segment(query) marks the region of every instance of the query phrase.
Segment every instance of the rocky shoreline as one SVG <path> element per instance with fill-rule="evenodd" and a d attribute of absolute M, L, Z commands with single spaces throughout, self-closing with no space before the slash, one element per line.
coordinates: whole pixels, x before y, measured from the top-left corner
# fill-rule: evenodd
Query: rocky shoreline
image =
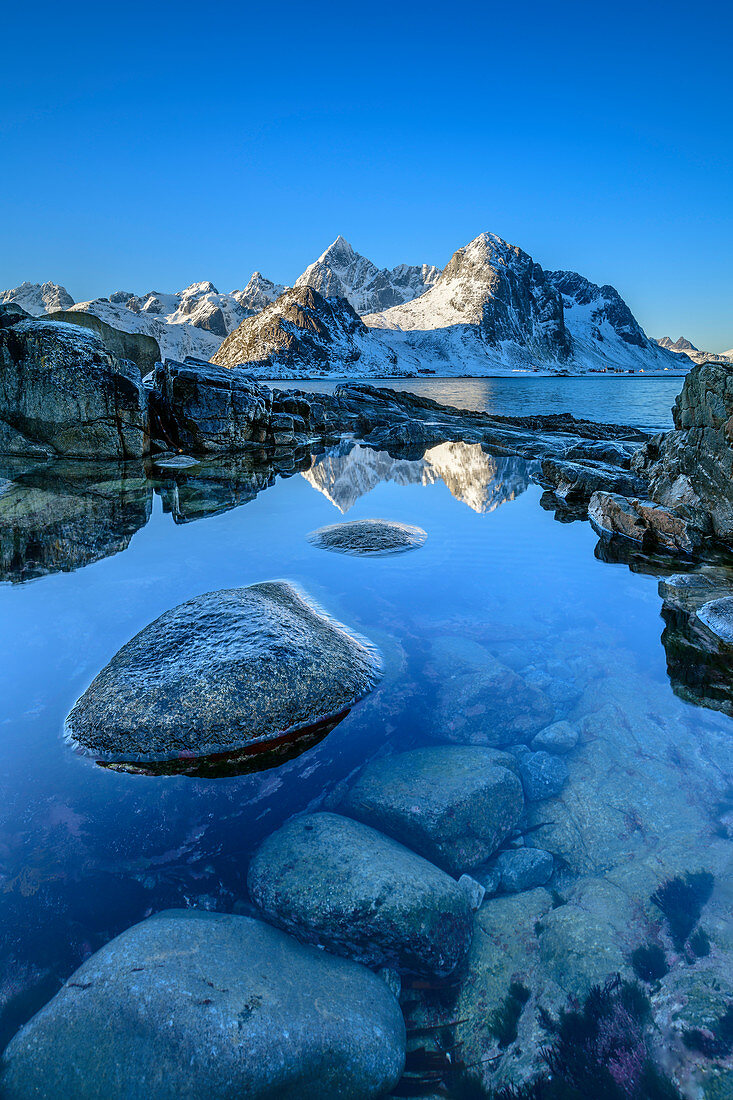
<path fill-rule="evenodd" d="M 534 661 L 498 655 L 490 643 L 447 631 L 433 640 L 426 670 L 435 688 L 426 717 L 429 746 L 376 756 L 326 803 L 292 818 L 264 839 L 249 864 L 247 912 L 224 914 L 168 910 L 135 925 L 90 958 L 10 1042 L 3 1059 L 3 1095 L 335 1097 L 470 1095 L 537 1098 L 588 1095 L 589 1081 L 601 1081 L 607 1098 L 725 1100 L 733 1091 L 730 960 L 730 739 L 677 719 L 670 739 L 663 699 L 612 651 L 592 681 L 572 691 Z M 130 490 L 138 519 L 146 515 L 145 480 L 216 460 L 239 461 L 257 486 L 258 469 L 295 469 L 308 449 L 347 440 L 397 459 L 420 459 L 430 447 L 460 442 L 493 456 L 531 460 L 547 506 L 562 520 L 591 519 L 606 558 L 661 575 L 671 661 L 686 697 L 732 714 L 725 672 L 733 651 L 733 584 L 726 556 L 733 531 L 733 370 L 709 365 L 691 370 L 675 408 L 675 430 L 664 436 L 557 415 L 509 418 L 449 408 L 417 395 L 346 383 L 330 395 L 268 390 L 242 372 L 192 360 L 159 364 L 145 382 L 135 364 L 108 351 L 98 334 L 20 317 L 5 309 L 0 330 L 4 386 L 0 395 L 0 451 L 16 460 L 67 464 L 64 483 L 71 498 L 84 500 L 73 475 L 74 461 L 124 460 L 142 473 Z M 221 728 L 234 713 L 248 732 L 256 719 L 262 738 L 312 728 L 342 713 L 370 691 L 379 675 L 374 647 L 297 594 L 271 583 L 209 594 L 168 612 L 124 646 L 73 709 L 71 725 L 94 752 L 143 762 L 173 749 L 184 758 L 222 750 Z M 576 638 L 558 643 L 554 660 L 581 662 Z M 0 487 L 0 514 L 26 473 Z M 684 798 L 672 799 L 685 762 L 690 766 Z M 412 527 L 410 546 L 420 554 L 424 533 Z"/>

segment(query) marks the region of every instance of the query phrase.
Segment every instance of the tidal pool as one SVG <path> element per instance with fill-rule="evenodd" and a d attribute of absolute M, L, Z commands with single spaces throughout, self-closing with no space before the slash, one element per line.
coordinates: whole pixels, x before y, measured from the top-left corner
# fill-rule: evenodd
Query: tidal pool
<path fill-rule="evenodd" d="M 555 1001 L 626 965 L 631 949 L 650 934 L 639 926 L 653 890 L 673 873 L 711 871 L 719 889 L 730 856 L 731 718 L 679 699 L 668 677 L 656 576 L 599 560 L 595 533 L 587 522 L 563 523 L 541 505 L 532 464 L 517 458 L 493 458 L 475 446 L 446 442 L 413 462 L 346 442 L 326 454 L 307 456 L 289 477 L 238 462 L 206 463 L 149 481 L 141 468 L 6 465 L 0 505 L 0 738 L 0 1038 L 4 1044 L 85 958 L 125 928 L 157 910 L 174 907 L 251 913 L 246 882 L 250 857 L 261 841 L 297 811 L 337 810 L 363 765 L 377 757 L 455 740 L 455 730 L 484 720 L 481 699 L 465 697 L 465 677 L 482 653 L 543 699 L 544 723 L 569 721 L 579 733 L 579 743 L 563 755 L 570 775 L 559 797 L 527 803 L 523 842 L 554 854 L 553 878 L 546 888 L 484 901 L 453 1020 L 463 1020 L 458 1038 L 469 1064 L 486 1056 L 484 1020 L 518 972 L 533 992 L 550 987 Z M 296 583 L 336 618 L 378 646 L 386 666 L 382 683 L 329 731 L 220 778 L 125 773 L 101 767 L 73 751 L 63 738 L 64 720 L 78 697 L 121 646 L 161 613 L 201 593 L 282 578 Z M 422 527 L 429 537 L 418 553 L 369 557 L 325 553 L 309 543 L 307 534 L 342 517 L 352 520 L 376 517 Z M 704 925 L 713 945 L 709 969 L 732 947 L 715 894 Z M 529 1050 L 539 1041 L 536 1030 L 525 1034 Z M 502 723 L 504 715 L 486 712 L 486 722 Z"/>

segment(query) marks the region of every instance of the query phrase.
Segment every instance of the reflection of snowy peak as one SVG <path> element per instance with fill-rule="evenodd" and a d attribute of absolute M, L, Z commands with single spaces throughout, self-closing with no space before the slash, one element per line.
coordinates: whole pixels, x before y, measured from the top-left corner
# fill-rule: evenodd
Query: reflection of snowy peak
<path fill-rule="evenodd" d="M 312 467 L 302 475 L 313 487 L 323 494 L 343 513 L 382 482 L 392 482 L 399 485 L 421 484 L 427 486 L 442 480 L 453 496 L 479 513 L 491 512 L 505 501 L 513 500 L 526 489 L 529 483 L 526 461 L 513 457 L 496 458 L 484 453 L 479 445 L 448 442 L 429 449 L 421 460 L 395 459 L 388 454 L 359 445 L 350 448 L 348 444 L 316 461 Z"/>
<path fill-rule="evenodd" d="M 35 284 L 24 282 L 19 286 L 12 289 L 0 292 L 0 304 L 16 304 L 32 316 L 36 317 L 52 311 L 69 309 L 73 304 L 73 299 L 63 286 L 50 282 Z"/>
<path fill-rule="evenodd" d="M 491 512 L 504 502 L 513 500 L 527 489 L 529 483 L 526 460 L 514 457 L 503 457 L 497 458 L 485 453 L 480 446 L 457 442 L 448 442 L 427 450 L 423 460 L 433 475 L 433 480 L 441 479 L 453 496 L 478 513 Z"/>
<path fill-rule="evenodd" d="M 399 265 L 393 269 L 379 269 L 369 260 L 353 250 L 350 244 L 341 236 L 296 280 L 295 287 L 311 286 L 325 297 L 345 297 L 359 314 L 379 311 L 410 300 L 424 293 L 437 279 L 440 273 L 438 268 L 428 265 Z"/>

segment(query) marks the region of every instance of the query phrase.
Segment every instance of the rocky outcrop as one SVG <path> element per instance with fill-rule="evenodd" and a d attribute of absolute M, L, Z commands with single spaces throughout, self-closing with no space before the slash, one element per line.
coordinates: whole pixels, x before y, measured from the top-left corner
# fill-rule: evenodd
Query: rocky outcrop
<path fill-rule="evenodd" d="M 308 285 L 289 290 L 259 314 L 245 320 L 224 342 L 211 359 L 213 363 L 227 367 L 246 366 L 263 377 L 295 377 L 304 376 L 394 373 L 395 357 L 369 338 L 366 327 L 347 300 L 341 297 L 325 297 Z"/>
<path fill-rule="evenodd" d="M 321 1100 L 325 1095 L 353 1100 L 376 1100 L 390 1091 L 401 1075 L 405 1053 L 405 1028 L 397 1001 L 385 982 L 364 968 L 300 944 L 283 933 L 249 918 L 189 910 L 167 910 L 129 929 L 87 960 L 46 1007 L 19 1032 L 5 1052 L 2 1075 L 3 1095 L 11 1100 L 54 1095 L 90 1100 L 103 1096 L 112 1100 L 146 1095 L 161 1100 L 206 1100 L 238 1096 L 261 1100 Z"/>
<path fill-rule="evenodd" d="M 345 812 L 389 834 L 455 875 L 460 875 L 486 861 L 506 838 L 517 823 L 524 805 L 521 785 L 511 756 L 481 747 L 442 746 L 415 750 L 375 761 L 367 767 L 347 796 L 343 807 Z"/>
<path fill-rule="evenodd" d="M 272 424 L 272 393 L 240 371 L 217 368 L 209 364 L 191 360 L 181 363 L 168 360 L 157 367 L 153 378 L 150 399 L 151 435 L 165 446 L 195 453 L 222 453 L 246 449 L 252 444 L 261 444 L 266 441 Z"/>
<path fill-rule="evenodd" d="M 426 532 L 421 528 L 393 521 L 370 519 L 364 519 L 344 523 L 329 525 L 313 532 L 307 537 L 310 543 L 319 548 L 344 553 L 375 556 L 405 552 L 422 546 L 427 538 Z"/>
<path fill-rule="evenodd" d="M 153 371 L 161 358 L 161 352 L 157 341 L 151 336 L 143 333 L 127 332 L 115 328 L 92 313 L 73 310 L 60 310 L 49 314 L 49 319 L 64 322 L 89 329 L 100 336 L 106 348 L 118 358 L 129 360 L 136 364 L 143 376 Z"/>
<path fill-rule="evenodd" d="M 659 549 L 688 555 L 694 553 L 702 543 L 703 531 L 684 516 L 671 509 L 656 504 L 652 501 L 625 496 L 613 492 L 595 491 L 587 508 L 589 519 L 598 533 L 607 537 L 620 536 L 638 544 L 643 551 L 652 552 Z"/>
<path fill-rule="evenodd" d="M 126 460 L 140 457 L 148 451 L 147 395 L 143 388 L 139 367 L 111 353 L 98 335 L 77 326 L 43 320 L 22 320 L 7 327 L 0 327 L 0 453 L 28 456 L 69 457 Z"/>
<path fill-rule="evenodd" d="M 640 491 L 641 484 L 638 478 L 622 468 L 599 463 L 587 465 L 552 457 L 542 459 L 542 483 L 553 488 L 556 497 L 569 504 L 588 504 L 595 492 L 602 491 L 609 493 L 632 493 Z"/>
<path fill-rule="evenodd" d="M 349 243 L 340 235 L 329 247 L 296 281 L 295 287 L 312 287 L 325 297 L 344 297 L 358 314 L 367 314 L 384 310 L 392 306 L 409 301 L 422 294 L 436 282 L 440 274 L 439 268 L 429 265 L 410 265 L 402 264 L 391 270 L 378 268 L 368 259 L 355 252 Z"/>
<path fill-rule="evenodd" d="M 707 566 L 694 573 L 672 575 L 659 581 L 659 592 L 663 600 L 661 613 L 665 624 L 662 639 L 667 661 L 667 670 L 674 692 L 686 701 L 733 716 L 733 638 L 730 627 L 731 595 L 733 591 L 733 571 L 724 567 Z"/>
<path fill-rule="evenodd" d="M 674 430 L 649 442 L 636 456 L 633 463 L 635 470 L 647 479 L 650 497 L 657 503 L 671 509 L 702 530 L 709 529 L 722 542 L 733 543 L 733 364 L 712 363 L 694 367 L 687 377 L 673 409 Z"/>
<path fill-rule="evenodd" d="M 257 852 L 248 871 L 249 894 L 268 919 L 305 940 L 373 966 L 394 966 L 422 974 L 443 975 L 452 972 L 468 950 L 471 938 L 472 916 L 467 895 L 451 877 L 418 855 L 366 825 L 332 813 L 317 813 L 295 818 L 269 837 Z"/>
<path fill-rule="evenodd" d="M 67 736 L 91 755 L 109 761 L 157 761 L 208 757 L 250 749 L 254 745 L 277 741 L 334 720 L 370 691 L 381 676 L 381 662 L 373 646 L 329 617 L 286 581 L 277 581 L 204 594 L 166 612 L 121 648 L 75 704 L 67 720 Z"/>

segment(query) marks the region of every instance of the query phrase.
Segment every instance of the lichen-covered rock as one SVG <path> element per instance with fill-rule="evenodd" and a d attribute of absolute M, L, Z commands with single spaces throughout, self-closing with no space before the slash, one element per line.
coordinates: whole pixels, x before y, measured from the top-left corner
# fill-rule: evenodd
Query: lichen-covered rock
<path fill-rule="evenodd" d="M 423 545 L 427 537 L 426 532 L 421 528 L 394 521 L 375 519 L 363 519 L 325 526 L 311 533 L 308 537 L 309 542 L 318 548 L 357 555 L 361 554 L 375 556 L 385 554 L 399 553 L 418 548 Z"/>
<path fill-rule="evenodd" d="M 620 535 L 640 544 L 643 550 L 660 549 L 691 554 L 698 548 L 705 533 L 700 527 L 672 509 L 658 505 L 652 501 L 623 496 L 618 493 L 594 492 L 589 504 L 588 513 L 591 523 L 601 535 Z"/>
<path fill-rule="evenodd" d="M 521 783 L 515 774 L 513 758 L 507 754 L 476 746 L 442 746 L 420 749 L 374 761 L 365 770 L 347 796 L 344 806 L 345 812 L 391 835 L 457 876 L 484 862 L 501 844 L 517 823 L 524 805 Z"/>
<path fill-rule="evenodd" d="M 67 720 L 68 735 L 83 748 L 106 760 L 165 760 L 183 755 L 198 757 L 229 752 L 305 730 L 344 712 L 370 691 L 380 676 L 381 662 L 374 648 L 360 636 L 351 634 L 286 581 L 270 581 L 243 588 L 227 589 L 200 595 L 164 613 L 121 648 L 75 704 Z"/>
<path fill-rule="evenodd" d="M 150 400 L 151 428 L 154 437 L 163 440 L 168 446 L 195 454 L 205 452 L 215 453 L 237 451 L 265 442 L 270 431 L 272 400 L 270 391 L 239 370 L 229 370 L 196 360 L 187 360 L 183 363 L 167 360 L 156 368 Z"/>
<path fill-rule="evenodd" d="M 648 480 L 650 497 L 655 501 L 681 514 L 698 526 L 708 523 L 716 536 L 727 543 L 733 539 L 733 365 L 721 363 L 706 363 L 694 367 L 688 374 L 673 410 L 675 430 L 653 439 L 635 455 L 632 466 Z"/>
<path fill-rule="evenodd" d="M 126 460 L 140 457 L 148 451 L 147 395 L 142 385 L 140 370 L 134 363 L 118 358 L 107 349 L 99 336 L 85 329 L 58 322 L 28 319 L 0 328 L 0 453 L 39 456 Z"/>
<path fill-rule="evenodd" d="M 470 944 L 472 921 L 470 897 L 453 879 L 418 855 L 366 825 L 332 813 L 316 813 L 295 818 L 265 840 L 249 865 L 248 886 L 251 898 L 270 920 L 305 940 L 321 944 L 338 953 L 375 966 L 394 965 L 421 973 L 449 974 L 461 960 Z"/>
<path fill-rule="evenodd" d="M 176 910 L 163 912 L 127 930 L 87 960 L 45 1007 L 14 1037 L 3 1058 L 2 1091 L 7 1100 L 46 1096 L 115 1100 L 224 1100 L 238 1095 L 260 1100 L 320 1100 L 325 1096 L 370 1100 L 388 1093 L 402 1074 L 405 1046 L 404 1025 L 397 1001 L 384 982 L 363 967 L 304 946 L 279 931 L 247 917 Z"/>

